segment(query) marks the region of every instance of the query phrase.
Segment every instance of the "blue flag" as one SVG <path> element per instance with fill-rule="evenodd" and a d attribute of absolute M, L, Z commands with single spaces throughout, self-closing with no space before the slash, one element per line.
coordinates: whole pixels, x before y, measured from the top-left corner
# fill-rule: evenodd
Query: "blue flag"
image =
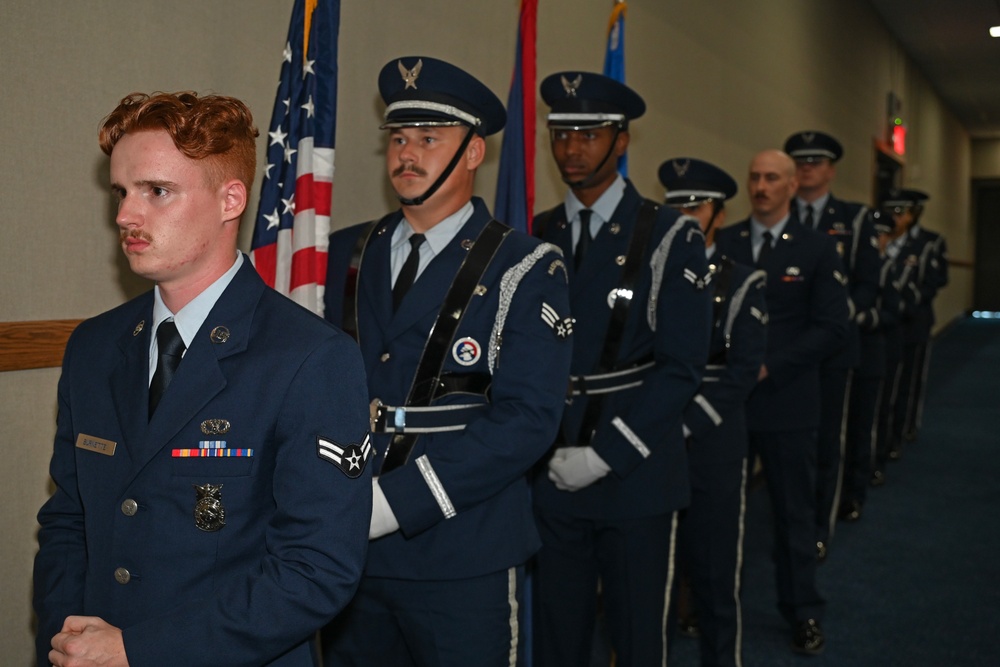
<path fill-rule="evenodd" d="M 515 63 L 507 105 L 507 123 L 503 136 L 494 210 L 494 217 L 517 230 L 530 233 L 534 203 L 535 116 L 536 46 L 537 22 L 537 0 L 521 0 Z"/>
<path fill-rule="evenodd" d="M 603 75 L 625 84 L 625 18 L 627 10 L 627 2 L 623 0 L 615 0 L 608 26 L 606 51 Z M 623 177 L 627 177 L 628 173 L 627 153 L 618 159 L 618 169 Z"/>

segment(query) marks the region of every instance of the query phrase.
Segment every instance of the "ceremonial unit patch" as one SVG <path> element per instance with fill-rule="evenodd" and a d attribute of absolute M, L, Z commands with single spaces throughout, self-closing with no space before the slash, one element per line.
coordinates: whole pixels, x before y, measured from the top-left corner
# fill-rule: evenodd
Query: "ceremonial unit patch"
<path fill-rule="evenodd" d="M 470 337 L 465 337 L 458 340 L 453 344 L 452 351 L 452 355 L 454 360 L 461 365 L 466 366 L 472 366 L 479 360 L 482 354 L 482 349 L 480 344 L 474 339 Z"/>

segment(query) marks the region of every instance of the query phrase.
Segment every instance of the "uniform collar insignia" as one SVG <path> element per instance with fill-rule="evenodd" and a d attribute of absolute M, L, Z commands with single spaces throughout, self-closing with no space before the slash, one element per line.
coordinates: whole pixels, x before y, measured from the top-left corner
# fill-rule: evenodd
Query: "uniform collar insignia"
<path fill-rule="evenodd" d="M 402 60 L 398 61 L 398 65 L 399 71 L 405 84 L 404 89 L 405 90 L 410 88 L 417 89 L 416 81 L 420 74 L 422 67 L 422 59 L 418 59 L 418 61 L 412 69 L 408 69 L 403 65 Z"/>

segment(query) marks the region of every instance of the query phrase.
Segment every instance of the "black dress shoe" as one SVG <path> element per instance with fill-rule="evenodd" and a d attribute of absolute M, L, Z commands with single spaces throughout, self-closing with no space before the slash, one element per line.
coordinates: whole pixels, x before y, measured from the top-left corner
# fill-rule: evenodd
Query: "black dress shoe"
<path fill-rule="evenodd" d="M 875 469 L 877 470 L 874 470 L 870 481 L 870 485 L 874 487 L 879 487 L 885 484 L 885 475 L 883 471 Z"/>
<path fill-rule="evenodd" d="M 858 521 L 861 515 L 862 505 L 861 503 L 855 500 L 845 502 L 841 507 L 838 514 L 838 518 L 843 521 L 852 522 Z"/>
<path fill-rule="evenodd" d="M 791 646 L 794 652 L 809 655 L 818 655 L 822 653 L 825 642 L 822 630 L 818 622 L 812 618 L 799 623 L 794 633 Z"/>
<path fill-rule="evenodd" d="M 821 563 L 825 562 L 827 555 L 827 548 L 826 544 L 822 541 L 817 541 L 816 545 L 817 549 L 817 562 Z"/>

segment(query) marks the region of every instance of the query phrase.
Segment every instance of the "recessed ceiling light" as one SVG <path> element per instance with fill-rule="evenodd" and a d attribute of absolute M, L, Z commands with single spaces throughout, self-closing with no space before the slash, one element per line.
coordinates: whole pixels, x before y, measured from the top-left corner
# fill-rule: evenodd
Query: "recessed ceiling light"
<path fill-rule="evenodd" d="M 991 36 L 994 37 L 1000 37 L 1000 26 L 992 26 L 989 31 Z"/>

